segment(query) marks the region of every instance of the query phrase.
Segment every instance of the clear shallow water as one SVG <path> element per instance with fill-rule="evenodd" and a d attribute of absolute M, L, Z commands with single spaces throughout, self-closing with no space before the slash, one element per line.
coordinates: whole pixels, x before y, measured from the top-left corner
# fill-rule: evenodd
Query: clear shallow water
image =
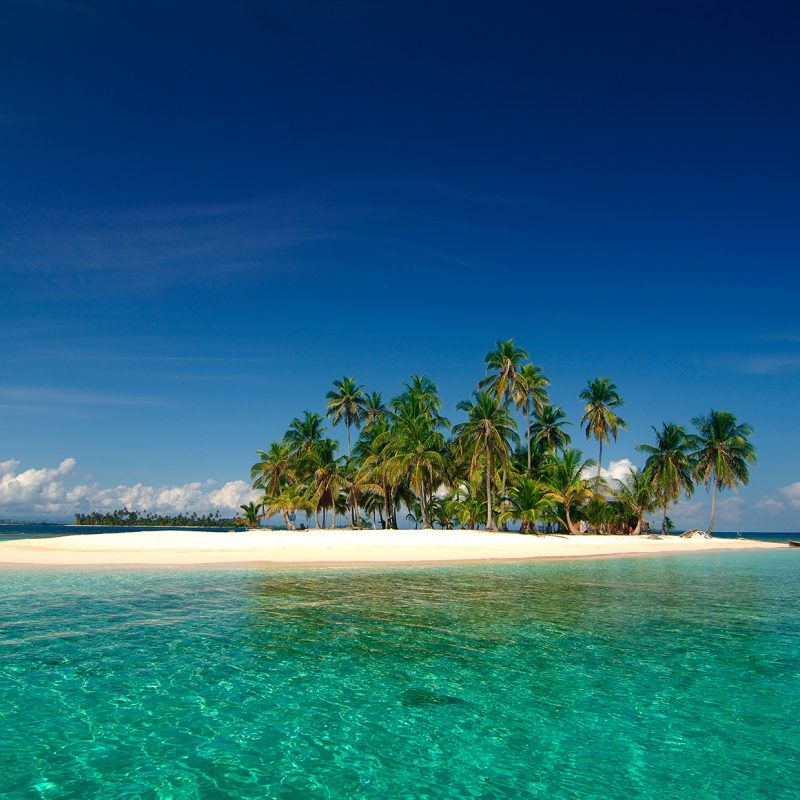
<path fill-rule="evenodd" d="M 489 566 L 369 570 L 259 571 L 255 570 L 1 571 L 0 578 L 0 794 L 5 798 L 604 798 L 796 798 L 800 776 L 800 704 L 796 689 L 800 672 L 800 553 L 787 551 Z"/>

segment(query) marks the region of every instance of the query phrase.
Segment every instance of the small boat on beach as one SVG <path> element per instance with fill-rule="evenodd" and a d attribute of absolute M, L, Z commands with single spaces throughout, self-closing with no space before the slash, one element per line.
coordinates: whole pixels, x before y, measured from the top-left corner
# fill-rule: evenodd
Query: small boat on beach
<path fill-rule="evenodd" d="M 800 547 L 800 541 L 796 540 L 789 540 L 789 545 L 792 547 Z"/>

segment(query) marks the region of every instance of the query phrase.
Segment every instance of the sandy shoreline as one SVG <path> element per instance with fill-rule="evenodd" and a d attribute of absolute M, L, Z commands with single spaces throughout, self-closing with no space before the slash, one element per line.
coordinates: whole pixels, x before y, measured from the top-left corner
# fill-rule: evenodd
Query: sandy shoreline
<path fill-rule="evenodd" d="M 658 538 L 623 536 L 527 536 L 479 531 L 363 531 L 341 530 L 214 532 L 175 530 L 158 530 L 141 532 L 86 534 L 0 542 L 0 566 L 180 566 L 315 565 L 426 564 L 454 562 L 519 561 L 559 558 L 580 558 L 786 548 L 784 544 L 751 540 Z"/>

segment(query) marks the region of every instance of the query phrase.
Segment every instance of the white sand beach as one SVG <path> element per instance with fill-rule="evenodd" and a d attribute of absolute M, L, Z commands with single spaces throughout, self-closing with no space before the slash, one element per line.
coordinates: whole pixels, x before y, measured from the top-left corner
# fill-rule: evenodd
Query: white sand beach
<path fill-rule="evenodd" d="M 87 534 L 0 542 L 0 565 L 79 566 L 166 566 L 272 564 L 292 565 L 329 564 L 347 565 L 435 563 L 467 561 L 517 561 L 556 558 L 577 558 L 785 548 L 787 545 L 743 539 L 684 539 L 677 537 L 566 535 L 533 536 L 477 531 L 407 530 L 383 531 L 334 530 L 217 532 L 177 530 L 159 530 L 142 532 Z"/>

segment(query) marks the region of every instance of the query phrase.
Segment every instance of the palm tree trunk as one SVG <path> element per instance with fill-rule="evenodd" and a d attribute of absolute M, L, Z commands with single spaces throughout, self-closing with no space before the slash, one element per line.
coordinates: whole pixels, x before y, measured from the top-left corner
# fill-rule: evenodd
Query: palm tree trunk
<path fill-rule="evenodd" d="M 335 529 L 336 525 L 336 512 L 335 499 L 332 492 L 331 494 L 331 522 L 330 529 Z"/>
<path fill-rule="evenodd" d="M 427 507 L 425 499 L 425 489 L 424 485 L 420 486 L 420 490 L 418 495 L 420 502 L 420 508 L 422 519 L 422 524 L 424 529 L 428 529 L 431 527 L 430 523 L 428 519 Z"/>
<path fill-rule="evenodd" d="M 351 447 L 350 426 L 350 422 L 348 421 L 346 425 L 347 433 L 348 455 L 348 460 L 351 456 Z"/>
<path fill-rule="evenodd" d="M 667 504 L 665 503 L 663 507 L 662 522 L 661 533 L 666 535 L 667 531 Z"/>
<path fill-rule="evenodd" d="M 578 532 L 574 528 L 571 518 L 570 514 L 569 505 L 565 503 L 565 514 L 568 530 L 569 533 L 574 534 Z"/>
<path fill-rule="evenodd" d="M 493 512 L 492 505 L 491 476 L 492 467 L 491 450 L 487 448 L 486 481 L 487 503 L 487 530 L 491 531 L 494 530 Z"/>
<path fill-rule="evenodd" d="M 712 489 L 712 494 L 711 515 L 709 525 L 705 532 L 709 534 L 713 531 L 715 518 L 716 506 L 717 485 L 718 483 L 715 475 L 714 481 Z"/>
<path fill-rule="evenodd" d="M 641 517 L 637 517 L 637 523 L 632 533 L 632 535 L 639 535 L 641 530 L 642 524 L 642 519 Z"/>
<path fill-rule="evenodd" d="M 288 530 L 292 529 L 290 527 L 288 511 L 284 509 L 283 508 L 282 512 L 287 530 Z"/>
<path fill-rule="evenodd" d="M 531 435 L 530 412 L 530 399 L 529 396 L 525 406 L 526 428 L 527 456 L 527 474 L 531 475 Z"/>
<path fill-rule="evenodd" d="M 600 437 L 599 444 L 599 454 L 598 465 L 597 478 L 599 479 L 601 475 L 602 463 L 603 441 Z"/>

